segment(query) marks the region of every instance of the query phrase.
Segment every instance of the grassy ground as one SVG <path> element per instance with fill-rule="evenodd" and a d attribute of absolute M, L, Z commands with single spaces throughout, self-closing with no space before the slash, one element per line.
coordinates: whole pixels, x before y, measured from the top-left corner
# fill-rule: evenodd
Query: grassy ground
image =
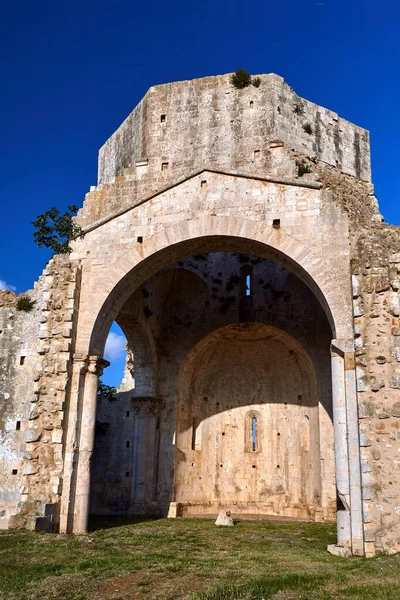
<path fill-rule="evenodd" d="M 234 528 L 218 528 L 209 520 L 160 520 L 125 525 L 121 520 L 117 526 L 105 528 L 106 522 L 87 536 L 64 536 L 13 531 L 0 533 L 0 600 L 47 600 L 57 598 L 65 600 L 241 600 L 339 599 L 380 600 L 400 600 L 400 556 L 383 556 L 373 559 L 344 559 L 328 555 L 326 545 L 335 541 L 335 527 L 331 525 L 253 521 L 239 521 Z"/>

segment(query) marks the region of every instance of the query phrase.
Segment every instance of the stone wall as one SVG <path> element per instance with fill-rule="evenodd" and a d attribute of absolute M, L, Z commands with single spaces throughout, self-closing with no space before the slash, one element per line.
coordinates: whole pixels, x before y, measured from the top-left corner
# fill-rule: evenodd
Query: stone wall
<path fill-rule="evenodd" d="M 33 397 L 33 377 L 37 364 L 38 331 L 40 314 L 40 308 L 35 291 L 31 291 L 27 294 L 35 304 L 30 312 L 25 312 L 16 308 L 18 297 L 11 292 L 0 291 L 0 528 L 6 528 L 12 524 L 13 516 L 19 511 L 26 470 L 25 462 L 27 433 L 31 421 L 34 417 L 31 412 L 31 401 Z"/>
<path fill-rule="evenodd" d="M 77 272 L 67 257 L 57 256 L 51 259 L 35 287 L 34 297 L 37 303 L 34 311 L 26 316 L 24 321 L 35 319 L 28 330 L 25 323 L 22 324 L 24 342 L 29 350 L 30 359 L 26 379 L 27 394 L 21 385 L 17 385 L 16 405 L 23 403 L 26 420 L 23 425 L 24 453 L 19 456 L 23 466 L 18 509 L 10 520 L 9 527 L 24 527 L 32 529 L 50 529 L 57 527 L 63 465 L 63 428 L 65 404 L 65 395 L 68 388 L 68 380 L 71 370 L 71 342 L 73 338 L 73 327 L 75 303 L 74 297 Z M 26 333 L 30 333 L 30 337 L 25 339 Z"/>

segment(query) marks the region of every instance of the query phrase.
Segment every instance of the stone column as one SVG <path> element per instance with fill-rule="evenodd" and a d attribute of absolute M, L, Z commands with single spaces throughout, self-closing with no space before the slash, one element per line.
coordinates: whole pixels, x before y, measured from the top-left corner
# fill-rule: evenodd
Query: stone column
<path fill-rule="evenodd" d="M 94 443 L 97 401 L 98 380 L 102 373 L 104 368 L 109 365 L 109 362 L 96 356 L 89 356 L 88 363 L 84 386 L 83 399 L 80 422 L 78 459 L 75 492 L 75 499 L 73 525 L 73 533 L 83 533 L 87 531 L 89 511 L 90 485 L 90 466 Z"/>
<path fill-rule="evenodd" d="M 339 548 L 348 548 L 347 552 L 356 555 L 364 555 L 363 524 L 360 451 L 359 436 L 358 411 L 353 340 L 332 340 L 332 378 L 336 479 L 337 490 L 340 503 L 337 516 L 338 537 L 337 552 L 333 546 L 328 549 L 334 553 L 339 553 Z"/>
<path fill-rule="evenodd" d="M 344 367 L 344 358 L 332 344 L 331 351 L 332 386 L 333 421 L 334 427 L 334 442 L 336 485 L 338 499 L 337 518 L 337 545 L 341 547 L 351 548 L 350 505 L 349 478 L 349 469 L 347 435 L 346 398 Z"/>
<path fill-rule="evenodd" d="M 363 514 L 360 447 L 358 408 L 357 390 L 355 368 L 355 358 L 354 351 L 345 353 L 344 360 L 346 391 L 347 433 L 349 464 L 350 497 L 351 521 L 352 551 L 353 555 L 363 556 L 365 554 L 364 545 Z"/>
<path fill-rule="evenodd" d="M 157 479 L 158 453 L 158 438 L 159 432 L 157 426 L 157 422 L 161 404 L 157 398 L 151 397 L 134 397 L 132 400 L 134 410 L 133 465 L 131 496 L 131 508 L 135 514 L 145 514 L 155 500 L 155 495 Z"/>
<path fill-rule="evenodd" d="M 72 530 L 72 525 L 74 506 L 74 498 L 76 478 L 76 467 L 78 446 L 79 426 L 78 420 L 84 389 L 85 376 L 87 371 L 88 362 L 86 356 L 75 354 L 73 358 L 71 381 L 69 389 L 69 400 L 65 416 L 67 425 L 66 430 L 62 494 L 60 514 L 60 533 L 70 533 Z"/>

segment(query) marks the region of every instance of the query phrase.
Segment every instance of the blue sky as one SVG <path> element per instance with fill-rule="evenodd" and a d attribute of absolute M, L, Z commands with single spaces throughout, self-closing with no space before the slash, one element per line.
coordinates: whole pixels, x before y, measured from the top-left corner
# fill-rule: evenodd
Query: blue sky
<path fill-rule="evenodd" d="M 400 120 L 398 116 L 400 47 L 399 42 L 400 5 L 394 2 L 311 0 L 274 2 L 255 0 L 250 2 L 206 0 L 200 3 L 178 1 L 78 0 L 14 0 L 3 3 L 0 27 L 1 116 L 0 177 L 1 232 L 0 241 L 0 280 L 20 292 L 32 287 L 49 257 L 48 251 L 37 249 L 32 240 L 32 219 L 54 205 L 64 210 L 68 204 L 81 204 L 89 186 L 96 183 L 97 150 L 131 111 L 150 86 L 159 83 L 230 72 L 241 66 L 253 73 L 277 72 L 302 96 L 338 112 L 343 117 L 371 131 L 373 179 L 383 215 L 388 222 L 400 224 L 397 197 L 397 142 L 400 137 Z"/>

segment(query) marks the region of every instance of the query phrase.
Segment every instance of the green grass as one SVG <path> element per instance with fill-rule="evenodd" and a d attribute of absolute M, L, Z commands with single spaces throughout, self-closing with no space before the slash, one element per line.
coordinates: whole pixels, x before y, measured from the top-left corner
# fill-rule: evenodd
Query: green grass
<path fill-rule="evenodd" d="M 322 524 L 251 521 L 238 521 L 234 528 L 216 528 L 212 520 L 180 519 L 130 523 L 122 520 L 109 523 L 98 521 L 100 527 L 86 536 L 65 536 L 14 531 L 0 532 L 0 600 L 48 600 L 56 598 L 67 600 L 224 600 L 288 600 L 292 599 L 313 600 L 343 599 L 362 600 L 400 600 L 400 556 L 382 556 L 371 559 L 333 557 L 326 552 L 327 544 L 335 542 L 335 526 Z"/>

